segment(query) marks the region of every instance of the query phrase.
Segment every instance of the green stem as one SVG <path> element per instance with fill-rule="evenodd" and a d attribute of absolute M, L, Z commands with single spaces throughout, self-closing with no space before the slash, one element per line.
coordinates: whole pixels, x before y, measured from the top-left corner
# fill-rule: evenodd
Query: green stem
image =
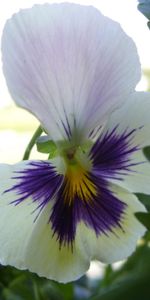
<path fill-rule="evenodd" d="M 28 160 L 32 149 L 35 144 L 38 137 L 42 134 L 43 130 L 41 126 L 39 126 L 35 132 L 28 145 L 25 151 L 23 158 L 23 160 Z"/>

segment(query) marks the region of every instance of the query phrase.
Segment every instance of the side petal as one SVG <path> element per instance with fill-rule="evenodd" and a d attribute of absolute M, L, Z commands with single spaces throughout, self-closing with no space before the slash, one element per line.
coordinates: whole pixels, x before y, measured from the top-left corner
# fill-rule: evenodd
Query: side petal
<path fill-rule="evenodd" d="M 147 145 L 150 145 L 150 120 L 149 116 L 150 108 L 150 92 L 133 92 L 129 97 L 121 108 L 117 109 L 111 116 L 105 128 L 106 132 L 109 129 L 115 128 L 117 125 L 117 132 L 120 133 L 124 132 L 126 129 L 131 130 L 136 130 L 136 131 L 134 135 L 134 144 L 143 147 Z"/>
<path fill-rule="evenodd" d="M 90 230 L 86 228 L 84 224 L 80 224 L 78 230 L 78 234 L 81 235 L 81 239 L 85 246 L 88 252 L 88 254 L 92 259 L 96 259 L 102 262 L 107 263 L 111 263 L 127 258 L 135 250 L 138 239 L 143 236 L 146 230 L 144 226 L 138 222 L 134 215 L 135 212 L 142 211 L 146 210 L 144 206 L 140 203 L 134 195 L 123 189 L 116 186 L 112 186 L 112 190 L 117 197 L 126 204 L 126 210 L 124 215 L 122 219 L 122 228 L 117 227 L 111 232 L 106 235 L 102 233 L 100 237 L 95 237 L 94 233 Z"/>
<path fill-rule="evenodd" d="M 133 164 L 132 170 L 122 177 L 122 180 L 116 182 L 116 180 L 112 181 L 115 182 L 120 186 L 127 189 L 131 192 L 136 193 L 141 193 L 150 195 L 150 163 L 146 160 L 144 155 L 143 154 L 142 149 L 140 152 L 139 150 L 137 154 L 136 152 L 132 158 L 131 156 L 131 160 Z"/>
<path fill-rule="evenodd" d="M 120 137 L 124 131 L 133 131 L 128 148 L 131 149 L 135 149 L 135 151 L 129 151 L 128 157 L 129 161 L 129 165 L 128 172 L 121 176 L 122 180 L 115 181 L 116 183 L 132 192 L 134 192 L 150 194 L 150 163 L 147 161 L 142 152 L 142 148 L 147 145 L 150 145 L 150 120 L 149 116 L 150 108 L 150 93 L 138 92 L 134 92 L 130 97 L 126 103 L 119 109 L 114 112 L 106 126 L 104 131 L 109 132 L 115 127 L 117 133 Z"/>
<path fill-rule="evenodd" d="M 15 191 L 18 196 L 14 201 L 11 201 L 11 203 L 15 203 L 17 205 L 24 201 L 30 197 L 32 198 L 32 201 L 37 203 L 37 207 L 41 210 L 44 208 L 51 199 L 53 199 L 56 193 L 59 189 L 63 181 L 63 175 L 58 173 L 56 167 L 49 161 L 27 161 L 25 167 L 23 163 L 24 168 L 20 170 L 20 168 L 13 172 L 12 180 L 15 180 L 14 184 L 9 189 L 4 192 L 7 193 Z"/>
<path fill-rule="evenodd" d="M 13 98 L 17 104 L 33 113 L 41 122 L 53 140 L 69 138 L 73 135 L 78 136 L 79 132 L 85 131 L 89 133 L 93 129 L 98 125 L 103 124 L 109 113 L 126 101 L 127 97 L 134 89 L 140 78 L 140 66 L 138 57 L 135 46 L 132 40 L 124 33 L 119 24 L 102 15 L 98 10 L 90 6 L 83 6 L 75 4 L 64 3 L 62 4 L 53 4 L 37 5 L 30 9 L 22 10 L 11 18 L 7 23 L 4 29 L 2 41 L 2 46 L 3 68 L 9 90 Z"/>
<path fill-rule="evenodd" d="M 3 192 L 13 185 L 14 181 L 11 177 L 16 166 L 0 165 L 0 183 L 1 181 L 0 188 L 0 263 L 5 265 L 9 264 L 17 267 L 21 269 L 25 269 L 26 267 L 24 263 L 24 253 L 28 240 L 33 228 L 35 215 L 31 213 L 36 209 L 35 203 L 33 203 L 31 199 L 28 199 L 24 202 L 17 206 L 9 203 L 17 198 L 17 196 L 14 192 L 6 193 Z M 18 164 L 16 168 L 22 168 L 24 164 Z"/>

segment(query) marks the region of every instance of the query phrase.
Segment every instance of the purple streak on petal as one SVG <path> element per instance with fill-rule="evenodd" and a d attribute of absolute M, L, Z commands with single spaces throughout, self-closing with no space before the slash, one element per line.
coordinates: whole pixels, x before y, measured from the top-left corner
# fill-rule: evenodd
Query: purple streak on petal
<path fill-rule="evenodd" d="M 133 140 L 136 130 L 140 130 L 141 128 L 129 130 L 127 128 L 123 133 L 119 134 L 117 131 L 117 126 L 110 131 L 107 131 L 99 137 L 96 142 L 93 146 L 90 153 L 90 157 L 93 162 L 93 169 L 96 174 L 105 178 L 113 178 L 121 180 L 122 179 L 121 175 L 126 175 L 130 170 L 132 173 L 131 167 L 136 164 L 132 162 L 131 157 L 133 153 L 139 150 L 139 146 L 134 144 Z"/>
<path fill-rule="evenodd" d="M 75 204 L 77 207 L 77 203 L 72 205 L 68 205 L 68 204 L 64 202 L 64 200 L 62 196 L 63 188 L 65 187 L 62 187 L 59 192 L 55 203 L 53 207 L 51 215 L 49 220 L 52 224 L 53 235 L 57 234 L 56 235 L 59 242 L 60 247 L 60 249 L 62 244 L 66 245 L 70 245 L 70 243 L 72 247 L 73 243 L 74 239 L 75 239 L 76 227 L 78 221 L 75 217 L 75 212 L 76 214 L 75 208 Z"/>
<path fill-rule="evenodd" d="M 65 131 L 66 135 L 69 141 L 71 137 L 71 135 L 72 135 L 70 126 L 67 119 L 66 120 L 67 125 L 61 120 L 62 125 Z"/>
<path fill-rule="evenodd" d="M 82 221 L 87 225 L 85 226 L 92 228 L 97 236 L 103 233 L 109 236 L 109 232 L 113 232 L 113 228 L 116 227 L 123 229 L 121 225 L 121 221 L 123 218 L 124 212 L 126 205 L 115 196 L 110 190 L 108 184 L 105 179 L 98 177 L 94 173 L 89 175 L 90 180 L 94 183 L 97 189 L 97 196 L 93 196 L 91 201 L 87 201 L 87 199 L 81 200 L 76 193 L 73 201 L 70 206 L 64 201 L 63 196 L 64 187 L 65 181 L 62 185 L 58 193 L 56 201 L 53 207 L 51 217 L 50 215 L 50 220 L 54 234 L 56 234 L 58 240 L 61 248 L 62 244 L 70 246 L 70 244 L 73 249 L 73 244 L 75 237 L 77 224 Z"/>
<path fill-rule="evenodd" d="M 16 205 L 20 204 L 20 203 L 30 197 L 32 198 L 33 202 L 37 202 L 37 206 L 40 210 L 41 211 L 45 206 L 54 196 L 61 185 L 63 180 L 63 176 L 62 175 L 58 175 L 56 171 L 54 165 L 53 167 L 50 163 L 43 161 L 37 161 L 33 162 L 29 162 L 26 168 L 22 170 L 14 172 L 17 175 L 11 178 L 17 180 L 17 183 L 9 189 L 4 192 L 15 191 L 18 196 L 16 200 L 15 200 L 10 203 L 14 203 Z"/>
<path fill-rule="evenodd" d="M 92 129 L 90 133 L 89 134 L 89 138 L 91 139 L 95 139 L 99 134 L 102 128 L 101 124 L 100 126 L 95 127 L 97 128 Z"/>

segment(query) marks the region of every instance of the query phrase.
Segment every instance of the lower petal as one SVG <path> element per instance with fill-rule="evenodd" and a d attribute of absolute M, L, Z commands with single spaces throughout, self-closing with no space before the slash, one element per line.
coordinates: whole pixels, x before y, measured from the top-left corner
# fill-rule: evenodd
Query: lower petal
<path fill-rule="evenodd" d="M 82 276 L 86 272 L 89 267 L 90 263 L 90 258 L 85 250 L 84 244 L 83 244 L 80 235 L 75 239 L 73 251 L 70 247 L 62 245 L 60 250 L 60 245 L 58 239 L 53 235 L 53 231 L 50 227 L 49 218 L 51 207 L 50 202 L 47 207 L 43 211 L 37 220 L 37 221 L 31 236 L 26 249 L 26 265 L 29 270 L 33 272 L 36 272 L 39 276 L 43 276 L 49 279 L 52 279 L 64 283 L 75 280 Z"/>
<path fill-rule="evenodd" d="M 135 212 L 142 211 L 146 210 L 144 206 L 137 200 L 136 196 L 121 188 L 116 186 L 112 186 L 113 191 L 118 198 L 126 204 L 126 209 L 121 222 L 122 227 L 114 227 L 113 231 L 108 232 L 108 234 L 102 234 L 98 237 L 96 237 L 94 232 L 85 226 L 83 223 L 79 225 L 78 230 L 78 234 L 80 235 L 82 242 L 85 246 L 85 250 L 92 259 L 96 259 L 102 262 L 107 263 L 111 263 L 127 258 L 134 251 L 136 247 L 137 241 L 140 237 L 144 235 L 146 229 L 136 218 L 134 215 Z"/>

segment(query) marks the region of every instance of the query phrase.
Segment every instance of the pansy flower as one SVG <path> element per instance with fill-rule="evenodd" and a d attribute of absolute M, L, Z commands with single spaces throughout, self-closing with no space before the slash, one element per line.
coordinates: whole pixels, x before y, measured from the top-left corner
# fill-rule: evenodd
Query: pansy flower
<path fill-rule="evenodd" d="M 39 120 L 46 133 L 46 138 L 55 145 L 55 156 L 46 160 L 27 160 L 14 165 L 0 165 L 0 262 L 5 265 L 9 264 L 21 269 L 28 269 L 42 276 L 62 282 L 72 281 L 83 275 L 89 267 L 91 260 L 99 260 L 105 263 L 111 263 L 126 258 L 135 250 L 137 239 L 144 234 L 145 228 L 134 216 L 134 212 L 146 210 L 133 193 L 137 192 L 150 194 L 150 167 L 142 152 L 142 148 L 150 143 L 150 93 L 134 92 L 141 75 L 139 59 L 134 43 L 121 28 L 119 24 L 102 15 L 96 8 L 74 4 L 56 4 L 35 5 L 32 9 L 22 10 L 7 21 L 3 34 L 2 45 L 3 70 L 10 93 L 17 104 L 34 114 Z"/>

